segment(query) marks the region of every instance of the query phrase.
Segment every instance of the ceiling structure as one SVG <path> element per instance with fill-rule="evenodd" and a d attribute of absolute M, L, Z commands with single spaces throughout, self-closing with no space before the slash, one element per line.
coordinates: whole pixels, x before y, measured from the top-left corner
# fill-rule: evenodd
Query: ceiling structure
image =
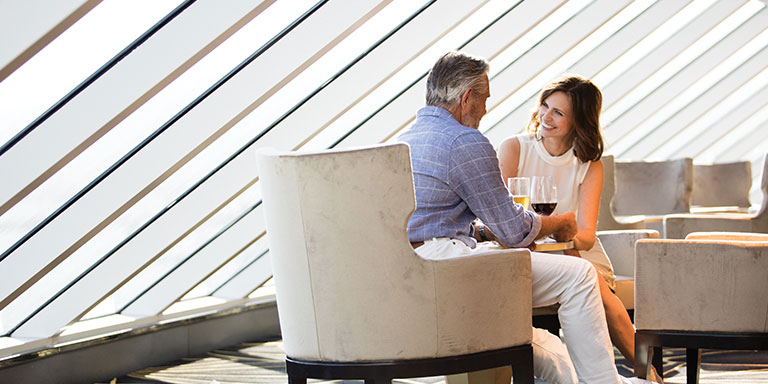
<path fill-rule="evenodd" d="M 661 160 L 691 156 L 697 163 L 753 161 L 754 187 L 761 176 L 762 160 L 768 148 L 768 20 L 766 3 L 754 0 L 571 0 L 502 1 L 460 0 L 419 1 L 185 0 L 56 0 L 0 1 L 0 275 L 0 358 L 118 329 L 249 303 L 260 298 L 271 275 L 254 153 L 265 146 L 286 150 L 324 150 L 392 141 L 409 126 L 423 102 L 426 73 L 437 57 L 449 50 L 461 50 L 490 59 L 491 96 L 480 128 L 496 146 L 506 137 L 522 131 L 539 89 L 564 71 L 592 78 L 604 94 L 602 122 L 607 153 L 625 160 Z M 753 203 L 760 203 L 757 188 L 753 188 Z"/>

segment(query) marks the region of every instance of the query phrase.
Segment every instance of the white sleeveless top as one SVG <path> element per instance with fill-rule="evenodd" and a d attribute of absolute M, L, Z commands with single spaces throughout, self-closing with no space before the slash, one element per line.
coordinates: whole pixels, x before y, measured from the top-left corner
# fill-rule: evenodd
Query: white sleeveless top
<path fill-rule="evenodd" d="M 557 187 L 558 203 L 554 212 L 560 214 L 571 211 L 576 212 L 578 207 L 579 188 L 586 176 L 590 163 L 582 163 L 575 155 L 572 148 L 560 156 L 552 156 L 546 150 L 542 142 L 538 141 L 526 134 L 517 135 L 520 146 L 520 152 L 517 175 L 522 177 L 545 176 L 552 176 Z M 589 250 L 580 252 L 581 257 L 593 263 L 597 270 L 606 281 L 611 290 L 616 290 L 615 277 L 610 260 L 607 256 L 599 239 L 596 237 L 594 246 Z"/>
<path fill-rule="evenodd" d="M 559 214 L 571 211 L 576 211 L 578 207 L 578 199 L 579 187 L 585 179 L 590 163 L 583 163 L 576 157 L 572 148 L 562 155 L 558 156 L 553 156 L 548 153 L 541 141 L 535 140 L 526 133 L 516 136 L 520 144 L 520 153 L 517 171 L 517 176 L 523 177 L 544 176 L 552 176 L 557 188 L 558 203 L 554 212 Z"/>

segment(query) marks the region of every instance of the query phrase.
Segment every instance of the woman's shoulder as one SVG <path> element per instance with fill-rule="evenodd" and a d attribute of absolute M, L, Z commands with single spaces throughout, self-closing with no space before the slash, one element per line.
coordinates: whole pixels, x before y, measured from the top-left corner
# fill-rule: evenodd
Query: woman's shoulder
<path fill-rule="evenodd" d="M 530 143 L 532 139 L 527 133 L 521 133 L 516 135 L 510 136 L 503 140 L 500 145 L 500 148 L 507 147 L 505 148 L 513 147 L 518 148 L 522 145 L 526 145 Z"/>

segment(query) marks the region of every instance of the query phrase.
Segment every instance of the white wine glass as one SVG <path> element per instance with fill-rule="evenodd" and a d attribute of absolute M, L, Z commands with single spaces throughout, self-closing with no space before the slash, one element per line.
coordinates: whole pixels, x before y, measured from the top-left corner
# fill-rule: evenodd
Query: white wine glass
<path fill-rule="evenodd" d="M 534 176 L 532 179 L 531 206 L 534 212 L 547 217 L 553 213 L 557 205 L 557 189 L 551 176 Z"/>

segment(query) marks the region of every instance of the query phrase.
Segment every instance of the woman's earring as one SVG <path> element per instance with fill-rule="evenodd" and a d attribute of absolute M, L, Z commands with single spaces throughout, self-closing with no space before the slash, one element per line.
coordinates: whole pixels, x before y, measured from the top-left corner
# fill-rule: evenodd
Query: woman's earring
<path fill-rule="evenodd" d="M 535 139 L 538 141 L 542 140 L 541 133 L 539 129 L 537 128 L 535 132 Z"/>

